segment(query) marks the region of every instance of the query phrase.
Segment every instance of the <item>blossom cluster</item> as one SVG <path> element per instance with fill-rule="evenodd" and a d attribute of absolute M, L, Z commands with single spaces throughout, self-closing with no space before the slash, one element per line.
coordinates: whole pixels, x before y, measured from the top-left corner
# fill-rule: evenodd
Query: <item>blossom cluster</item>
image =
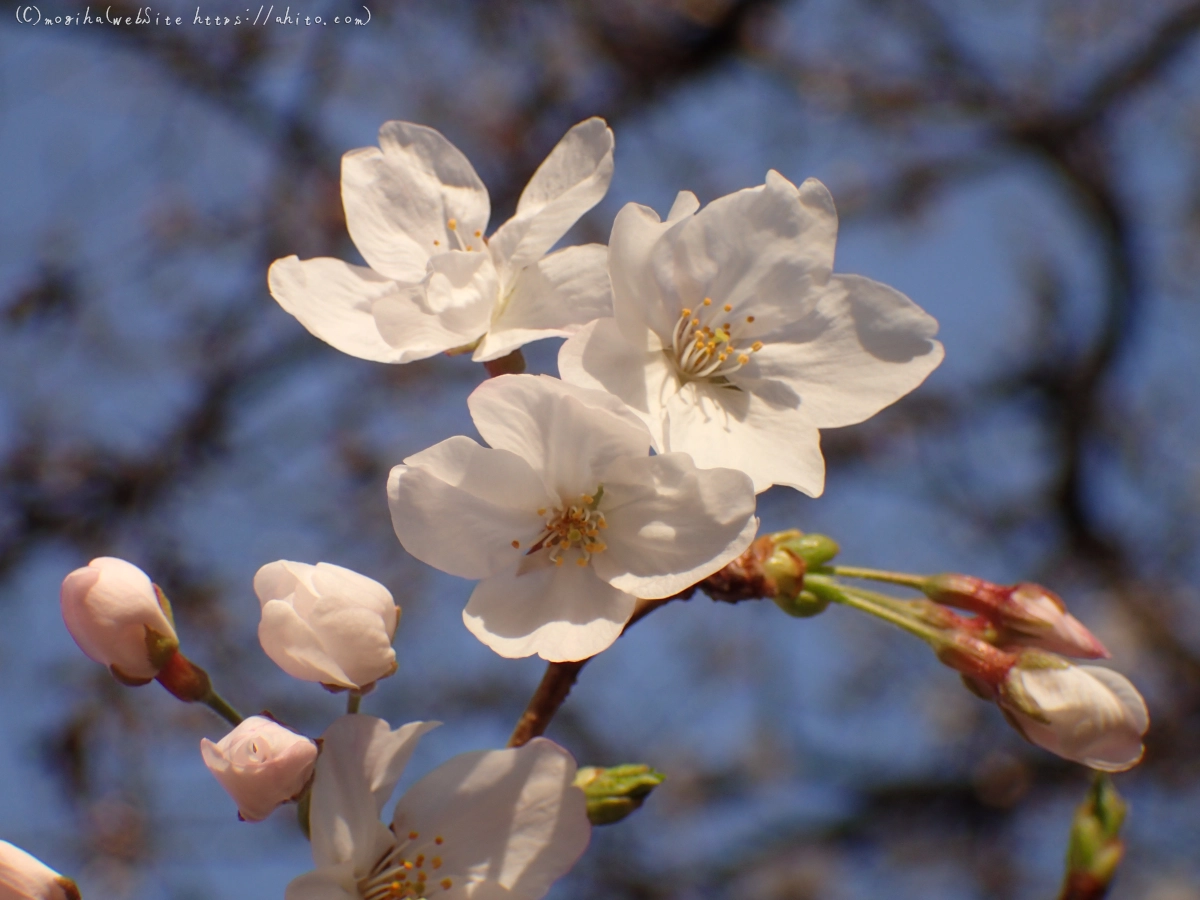
<path fill-rule="evenodd" d="M 452 575 L 477 582 L 462 614 L 466 629 L 499 655 L 575 663 L 606 650 L 645 605 L 690 593 L 697 585 L 771 598 L 792 615 L 809 615 L 851 595 L 805 588 L 806 567 L 820 570 L 837 550 L 810 553 L 789 537 L 757 537 L 756 496 L 776 484 L 818 498 L 825 488 L 819 430 L 861 422 L 916 388 L 943 359 L 936 321 L 903 293 L 867 278 L 833 272 L 838 220 L 829 191 L 813 178 L 796 185 L 779 173 L 704 206 L 683 190 L 665 216 L 631 202 L 617 213 L 608 245 L 557 246 L 577 221 L 606 195 L 613 172 L 614 135 L 594 117 L 571 128 L 533 175 L 510 218 L 489 234 L 490 196 L 467 158 L 436 130 L 406 122 L 388 122 L 379 131 L 379 146 L 348 152 L 342 160 L 342 195 L 348 229 L 366 267 L 329 258 L 276 260 L 267 275 L 271 295 L 311 333 L 346 354 L 387 364 L 466 352 L 494 373 L 466 401 L 482 443 L 458 435 L 406 458 L 391 470 L 386 492 L 395 534 L 409 555 Z M 206 703 L 235 727 L 218 741 L 201 740 L 201 757 L 246 821 L 259 821 L 294 800 L 311 840 L 315 868 L 287 887 L 288 900 L 407 900 L 504 896 L 512 900 L 538 900 L 585 850 L 592 825 L 632 811 L 654 782 L 645 766 L 626 767 L 642 780 L 590 805 L 598 788 L 621 780 L 578 771 L 569 752 L 544 737 L 460 755 L 424 776 L 394 805 L 388 826 L 380 818 L 419 738 L 439 723 L 416 722 L 398 727 L 357 712 L 360 699 L 400 667 L 394 648 L 401 610 L 384 584 L 338 565 L 280 560 L 261 566 L 252 582 L 261 607 L 259 644 L 284 673 L 348 695 L 348 712 L 313 739 L 265 714 L 242 719 L 183 652 L 167 595 L 131 562 L 103 556 L 65 577 L 60 598 L 64 622 L 81 649 L 128 686 L 156 680 L 181 700 Z M 1005 589 L 959 575 L 921 582 L 929 606 L 910 604 L 900 616 L 1036 744 L 1095 768 L 1117 770 L 1137 763 L 1148 722 L 1143 701 L 1127 679 L 1108 669 L 1070 664 L 1054 654 L 1096 659 L 1108 653 L 1054 595 L 1029 584 Z M 0 896 L 79 897 L 73 883 L 11 845 L 0 843 Z M 517 374 L 520 346 L 545 337 L 562 337 L 557 376 Z"/>

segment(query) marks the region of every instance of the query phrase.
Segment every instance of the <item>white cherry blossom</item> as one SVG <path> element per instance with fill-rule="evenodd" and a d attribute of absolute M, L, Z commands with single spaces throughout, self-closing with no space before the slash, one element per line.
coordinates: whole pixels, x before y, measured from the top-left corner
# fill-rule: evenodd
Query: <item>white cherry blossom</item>
<path fill-rule="evenodd" d="M 458 577 L 480 579 L 463 614 L 467 627 L 482 641 L 506 658 L 536 654 L 551 661 L 579 660 L 604 650 L 617 638 L 632 614 L 638 598 L 667 598 L 711 574 L 745 550 L 757 530 L 752 483 L 743 473 L 728 469 L 701 470 L 682 452 L 650 456 L 651 437 L 642 422 L 613 395 L 572 386 L 548 376 L 510 375 L 488 380 L 467 399 L 476 427 L 492 449 L 459 435 L 408 458 L 392 470 L 388 487 L 393 523 L 402 545 L 416 558 Z"/>
<path fill-rule="evenodd" d="M 341 716 L 326 730 L 314 777 L 310 810 L 311 839 L 315 870 L 292 881 L 285 893 L 286 900 L 486 900 L 537 900 L 573 865 L 588 844 L 590 829 L 583 792 L 572 784 L 577 767 L 570 754 L 549 740 L 537 738 L 521 748 L 466 753 L 453 758 L 418 781 L 396 802 L 390 829 L 379 818 L 420 737 L 439 723 L 411 723 L 392 732 L 383 720 L 360 715 Z"/>
<path fill-rule="evenodd" d="M 80 648 L 88 657 L 109 667 L 115 677 L 129 684 L 145 683 L 154 678 L 179 645 L 170 613 L 163 605 L 153 583 L 141 569 L 127 561 L 111 557 L 100 557 L 68 574 L 62 584 L 60 595 L 61 611 L 66 627 Z"/>
<path fill-rule="evenodd" d="M 1125 771 L 1140 762 L 1144 751 L 1142 739 L 1149 726 L 1149 716 L 1144 700 L 1130 681 L 1118 672 L 1099 666 L 1073 665 L 1059 660 L 1059 665 L 1014 665 L 1000 687 L 997 701 L 1015 727 L 1031 742 L 1057 755 L 1102 771 Z"/>
<path fill-rule="evenodd" d="M 476 361 L 494 360 L 535 339 L 569 334 L 596 317 L 612 314 L 604 245 L 575 246 L 548 253 L 569 228 L 605 195 L 613 172 L 613 134 L 602 119 L 591 118 L 571 128 L 534 174 L 520 198 L 514 216 L 485 238 L 491 206 L 486 189 L 466 157 L 436 130 L 404 121 L 386 122 L 379 131 L 380 146 L 350 151 L 342 160 L 342 196 L 349 233 L 369 267 L 361 267 L 327 257 L 303 261 L 294 256 L 276 260 L 267 278 L 272 296 L 316 336 L 347 354 L 377 362 L 404 363 L 454 349 L 473 349 Z"/>
<path fill-rule="evenodd" d="M 206 738 L 201 740 L 201 754 L 207 768 L 236 803 L 241 817 L 247 821 L 262 821 L 279 805 L 297 798 L 311 777 L 318 752 L 314 742 L 263 716 L 250 716 L 215 744 Z"/>
<path fill-rule="evenodd" d="M 665 223 L 649 208 L 628 203 L 616 217 L 608 249 L 615 317 L 599 319 L 568 340 L 559 353 L 560 375 L 569 382 L 612 392 L 630 406 L 650 428 L 659 451 L 687 451 L 702 468 L 725 466 L 748 472 L 759 492 L 774 484 L 789 485 L 815 497 L 824 491 L 824 468 L 818 429 L 859 423 L 918 386 L 943 358 L 936 321 L 900 292 L 864 277 L 832 274 L 838 219 L 828 190 L 813 178 L 797 187 L 773 170 L 764 184 L 719 198 L 700 211 L 695 195 L 681 191 Z"/>
<path fill-rule="evenodd" d="M 396 671 L 396 657 L 392 645 L 401 611 L 384 585 L 351 570 L 327 563 L 311 564 L 282 560 L 262 566 L 255 575 L 254 588 L 262 606 L 258 635 L 264 651 L 282 669 L 295 678 L 358 691 Z"/>
<path fill-rule="evenodd" d="M 10 843 L 0 840 L 0 900 L 80 900 L 81 894 L 73 881 L 61 875 L 30 854 Z"/>

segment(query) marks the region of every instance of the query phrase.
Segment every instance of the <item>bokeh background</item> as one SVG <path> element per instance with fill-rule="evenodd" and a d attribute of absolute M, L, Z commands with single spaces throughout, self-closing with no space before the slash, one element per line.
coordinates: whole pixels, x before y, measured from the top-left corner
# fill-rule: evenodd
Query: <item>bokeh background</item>
<path fill-rule="evenodd" d="M 394 723 L 437 717 L 406 781 L 460 750 L 502 745 L 543 671 L 539 660 L 504 661 L 471 638 L 459 617 L 471 586 L 409 560 L 392 535 L 383 489 L 390 466 L 453 433 L 474 434 L 463 401 L 485 372 L 463 356 L 390 367 L 347 358 L 311 337 L 267 295 L 265 269 L 279 255 L 358 257 L 346 234 L 337 181 L 340 153 L 373 143 L 380 123 L 398 117 L 438 127 L 470 157 L 492 192 L 493 226 L 509 215 L 528 176 L 569 125 L 597 113 L 617 132 L 617 171 L 609 195 L 567 239 L 605 241 L 616 210 L 632 199 L 665 211 L 679 188 L 710 199 L 762 181 L 767 168 L 828 183 L 843 217 L 837 267 L 896 285 L 940 319 L 947 360 L 917 392 L 865 424 L 823 434 L 831 477 L 820 500 L 774 488 L 759 501 L 765 529 L 796 527 L 837 537 L 846 563 L 1044 581 L 1094 629 L 1146 695 L 1154 718 L 1144 765 L 1116 781 L 1131 803 L 1127 856 L 1112 897 L 1169 900 L 1200 898 L 1200 455 L 1200 170 L 1200 3 L 1171 0 L 490 0 L 370 1 L 368 26 L 193 26 L 194 3 L 153 6 L 187 21 L 182 27 L 22 26 L 6 2 L 0 33 L 0 834 L 77 877 L 89 899 L 275 897 L 311 860 L 289 810 L 247 826 L 201 764 L 196 744 L 223 731 L 209 711 L 181 706 L 156 686 L 125 690 L 75 649 L 57 613 L 60 578 L 95 555 L 120 555 L 145 568 L 173 599 L 186 648 L 243 712 L 265 708 L 314 735 L 343 707 L 341 699 L 286 678 L 258 650 L 252 573 L 275 558 L 341 563 L 387 583 L 403 606 L 398 672 L 363 703 Z M 1054 898 L 1071 814 L 1088 776 L 1024 742 L 913 639 L 844 609 L 790 621 L 768 603 L 716 604 L 702 597 L 662 608 L 590 665 L 549 733 L 587 763 L 649 762 L 670 776 L 638 816 L 596 833 L 588 854 L 554 899 Z M 292 15 L 364 15 L 361 6 L 294 0 Z M 532 371 L 554 372 L 556 341 L 526 348 Z M 234 0 L 201 0 L 202 15 L 249 15 Z M 42 16 L 82 14 L 87 4 L 42 0 Z"/>

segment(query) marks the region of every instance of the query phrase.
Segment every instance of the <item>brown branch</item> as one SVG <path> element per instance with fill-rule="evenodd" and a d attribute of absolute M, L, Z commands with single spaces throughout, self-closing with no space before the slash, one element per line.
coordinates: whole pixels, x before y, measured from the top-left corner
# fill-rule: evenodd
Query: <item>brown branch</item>
<path fill-rule="evenodd" d="M 621 634 L 650 613 L 677 599 L 688 600 L 699 588 L 716 602 L 738 603 L 747 600 L 763 599 L 775 595 L 775 584 L 763 573 L 762 564 L 774 551 L 774 538 L 768 535 L 756 539 L 745 552 L 717 572 L 698 583 L 674 595 L 662 599 L 640 600 Z M 571 691 L 581 670 L 594 656 L 582 660 L 549 663 L 541 681 L 517 723 L 508 743 L 508 747 L 521 747 L 533 738 L 543 734 Z"/>

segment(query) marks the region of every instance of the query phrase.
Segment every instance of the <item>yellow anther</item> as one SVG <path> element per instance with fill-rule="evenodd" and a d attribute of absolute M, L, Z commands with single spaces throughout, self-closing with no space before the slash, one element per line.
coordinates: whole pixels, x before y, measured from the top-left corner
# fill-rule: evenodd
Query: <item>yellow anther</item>
<path fill-rule="evenodd" d="M 436 836 L 435 839 L 435 844 L 440 845 L 444 843 L 444 838 L 440 836 Z"/>
<path fill-rule="evenodd" d="M 700 325 L 699 319 L 692 319 L 690 324 L 694 327 L 696 327 Z"/>
<path fill-rule="evenodd" d="M 427 873 L 422 871 L 417 874 L 417 878 L 418 882 L 423 882 L 428 879 Z"/>
<path fill-rule="evenodd" d="M 595 498 L 593 496 L 584 494 L 581 498 L 585 504 L 589 506 L 595 502 Z"/>
<path fill-rule="evenodd" d="M 412 870 L 413 866 L 412 862 L 408 861 L 403 861 L 403 867 L 408 870 Z"/>
<path fill-rule="evenodd" d="M 431 862 L 432 868 L 437 869 L 441 867 L 442 863 L 442 858 L 434 856 Z"/>
<path fill-rule="evenodd" d="M 511 545 L 514 549 L 518 549 L 520 548 L 520 544 L 519 540 L 512 540 Z"/>
<path fill-rule="evenodd" d="M 732 309 L 732 305 L 727 303 L 723 307 L 724 311 L 729 313 Z"/>
<path fill-rule="evenodd" d="M 576 560 L 576 564 L 581 567 L 586 567 L 588 564 L 588 560 L 582 557 L 580 557 Z"/>
<path fill-rule="evenodd" d="M 537 515 L 542 516 L 546 515 L 546 508 L 539 508 L 537 511 Z"/>
<path fill-rule="evenodd" d="M 452 886 L 453 882 L 450 878 L 444 878 L 440 883 L 441 887 L 445 890 L 449 890 Z"/>
<path fill-rule="evenodd" d="M 681 311 L 681 318 L 686 318 L 692 315 L 692 311 L 690 308 L 683 308 Z"/>
<path fill-rule="evenodd" d="M 435 238 L 433 242 L 434 246 L 440 246 L 440 240 L 436 239 Z"/>
<path fill-rule="evenodd" d="M 554 558 L 554 562 L 556 566 L 561 566 L 563 561 L 561 556 L 559 557 Z"/>
<path fill-rule="evenodd" d="M 474 236 L 478 238 L 479 237 L 480 237 L 482 233 L 480 230 L 476 230 L 475 232 L 474 230 Z"/>
<path fill-rule="evenodd" d="M 447 223 L 447 227 L 451 230 L 457 230 L 457 220 L 454 218 L 450 218 Z"/>
<path fill-rule="evenodd" d="M 415 863 L 416 862 L 416 867 L 420 868 L 424 865 L 425 857 L 422 853 L 416 857 Z"/>
<path fill-rule="evenodd" d="M 410 831 L 408 835 L 410 840 L 415 840 L 419 838 L 419 833 L 416 831 Z"/>
<path fill-rule="evenodd" d="M 736 358 L 741 365 L 745 365 L 749 360 L 749 356 L 745 354 L 741 354 Z"/>
<path fill-rule="evenodd" d="M 703 299 L 703 305 L 705 306 L 709 306 L 713 303 L 712 302 L 711 298 L 707 297 Z"/>
<path fill-rule="evenodd" d="M 764 345 L 762 341 L 757 341 L 752 344 L 751 351 L 756 352 L 762 349 Z"/>
<path fill-rule="evenodd" d="M 755 321 L 755 317 L 751 315 L 746 317 L 746 322 L 748 323 L 752 323 Z"/>
<path fill-rule="evenodd" d="M 465 249 L 468 251 L 472 251 L 473 249 L 472 245 L 466 245 Z"/>

